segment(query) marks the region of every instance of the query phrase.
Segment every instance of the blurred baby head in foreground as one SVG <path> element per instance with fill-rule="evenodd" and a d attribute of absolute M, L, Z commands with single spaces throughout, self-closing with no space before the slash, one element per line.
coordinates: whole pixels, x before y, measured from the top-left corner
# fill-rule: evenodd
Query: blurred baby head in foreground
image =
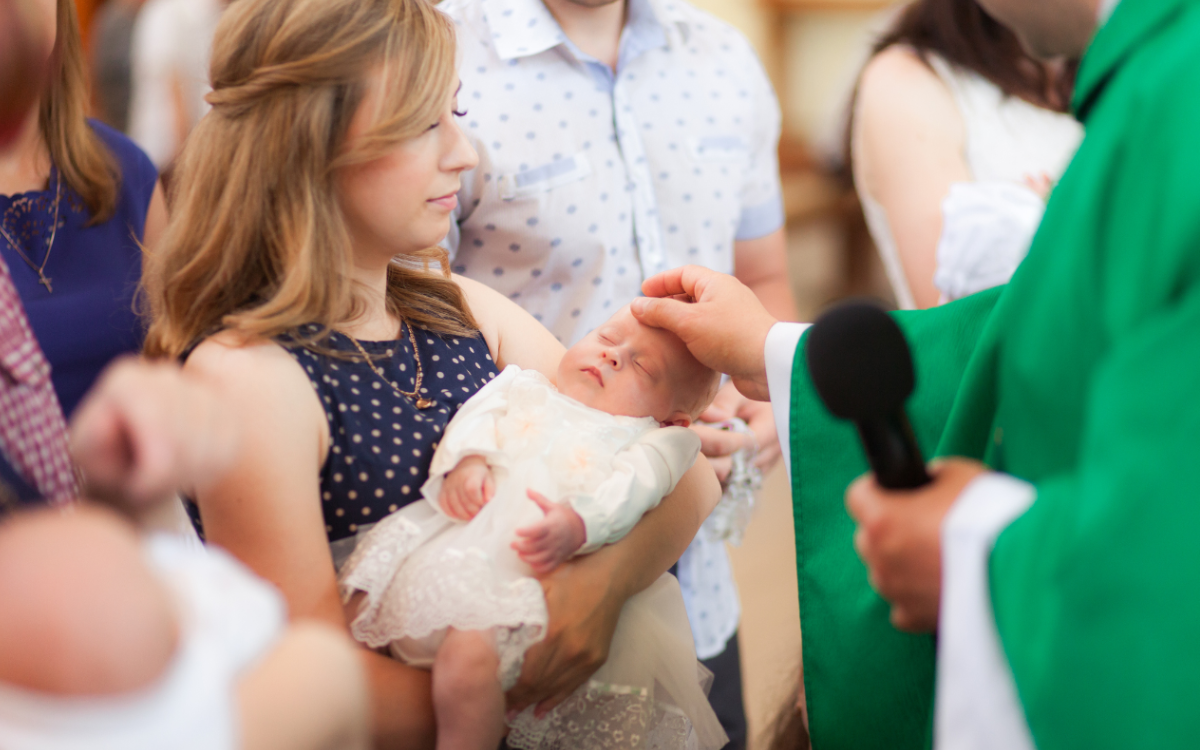
<path fill-rule="evenodd" d="M 557 384 L 560 391 L 586 405 L 615 415 L 653 418 L 663 425 L 689 426 L 713 400 L 720 382 L 720 374 L 697 361 L 674 333 L 639 323 L 626 305 L 566 352 L 559 366 Z"/>

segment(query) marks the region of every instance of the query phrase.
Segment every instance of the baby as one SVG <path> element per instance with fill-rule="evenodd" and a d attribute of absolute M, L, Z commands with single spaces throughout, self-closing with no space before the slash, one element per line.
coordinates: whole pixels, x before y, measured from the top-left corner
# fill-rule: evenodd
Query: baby
<path fill-rule="evenodd" d="M 619 540 L 673 488 L 695 461 L 700 441 L 688 427 L 712 400 L 719 383 L 719 375 L 699 364 L 674 334 L 640 324 L 625 307 L 565 353 L 557 372 L 557 388 L 540 374 L 510 366 L 468 401 L 448 424 L 422 491 L 424 499 L 390 515 L 366 533 L 340 573 L 342 590 L 354 609 L 352 632 L 360 641 L 413 665 L 432 668 L 439 748 L 495 748 L 504 732 L 504 691 L 516 681 L 525 651 L 544 636 L 547 617 L 541 584 L 531 576 L 548 572 L 567 559 Z M 721 747 L 727 740 L 705 697 L 682 598 L 674 578 L 666 574 L 624 607 L 606 663 L 576 695 L 539 719 L 529 709 L 510 722 L 509 746 L 529 750 L 554 747 Z"/>
<path fill-rule="evenodd" d="M 130 360 L 111 367 L 76 414 L 73 430 L 73 456 L 112 507 L 82 501 L 65 509 L 18 509 L 0 520 L 0 749 L 19 750 L 264 750 L 268 748 L 347 750 L 367 747 L 366 684 L 357 647 L 334 628 L 313 623 L 287 626 L 284 602 L 279 593 L 221 550 L 202 548 L 196 540 L 152 528 L 157 522 L 176 525 L 183 515 L 172 486 L 223 474 L 236 442 L 236 423 L 228 424 L 213 395 L 169 366 L 154 366 Z M 184 418 L 177 434 L 170 428 L 181 414 Z"/>

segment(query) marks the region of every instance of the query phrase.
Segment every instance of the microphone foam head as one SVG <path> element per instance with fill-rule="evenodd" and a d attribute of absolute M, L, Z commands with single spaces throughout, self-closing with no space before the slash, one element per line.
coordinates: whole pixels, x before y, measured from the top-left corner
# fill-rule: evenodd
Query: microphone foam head
<path fill-rule="evenodd" d="M 856 421 L 891 414 L 900 409 L 914 388 L 914 375 L 911 354 L 903 334 L 891 316 L 875 305 L 867 302 L 848 302 L 831 309 L 819 318 L 808 333 L 805 350 L 808 368 L 817 391 L 827 408 L 837 417 Z"/>

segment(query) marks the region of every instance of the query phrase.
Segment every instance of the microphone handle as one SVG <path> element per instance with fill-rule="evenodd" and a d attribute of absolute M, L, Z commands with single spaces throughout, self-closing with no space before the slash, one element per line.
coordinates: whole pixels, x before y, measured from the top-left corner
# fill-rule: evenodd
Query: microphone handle
<path fill-rule="evenodd" d="M 856 422 L 861 439 L 870 465 L 880 486 L 892 490 L 914 489 L 931 482 L 919 446 L 905 411 L 901 408 L 891 415 Z"/>

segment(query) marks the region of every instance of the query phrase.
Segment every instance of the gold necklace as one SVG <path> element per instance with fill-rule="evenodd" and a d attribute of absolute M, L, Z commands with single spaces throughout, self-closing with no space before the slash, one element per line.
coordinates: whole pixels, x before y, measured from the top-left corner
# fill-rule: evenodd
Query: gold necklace
<path fill-rule="evenodd" d="M 412 326 L 406 321 L 402 321 L 402 325 L 407 326 L 410 342 L 412 346 L 416 372 L 413 392 L 404 391 L 394 382 L 385 377 L 384 373 L 375 365 L 370 356 L 365 350 L 357 339 L 351 336 L 347 336 L 363 357 L 365 361 L 378 378 L 390 386 L 396 393 L 413 401 L 418 409 L 426 409 L 434 406 L 435 402 L 419 395 L 423 377 L 423 372 L 416 341 Z"/>
<path fill-rule="evenodd" d="M 62 179 L 60 171 L 56 185 L 56 195 L 54 207 L 54 215 L 51 236 L 47 245 L 47 250 L 44 258 L 40 266 L 35 265 L 31 259 L 24 253 L 21 247 L 11 236 L 4 226 L 4 221 L 0 221 L 0 232 L 9 244 L 38 276 L 39 281 L 47 290 L 48 294 L 52 292 L 51 279 L 45 275 L 44 271 L 55 241 L 58 224 Z M 4 219 L 7 220 L 7 211 L 6 213 Z"/>

